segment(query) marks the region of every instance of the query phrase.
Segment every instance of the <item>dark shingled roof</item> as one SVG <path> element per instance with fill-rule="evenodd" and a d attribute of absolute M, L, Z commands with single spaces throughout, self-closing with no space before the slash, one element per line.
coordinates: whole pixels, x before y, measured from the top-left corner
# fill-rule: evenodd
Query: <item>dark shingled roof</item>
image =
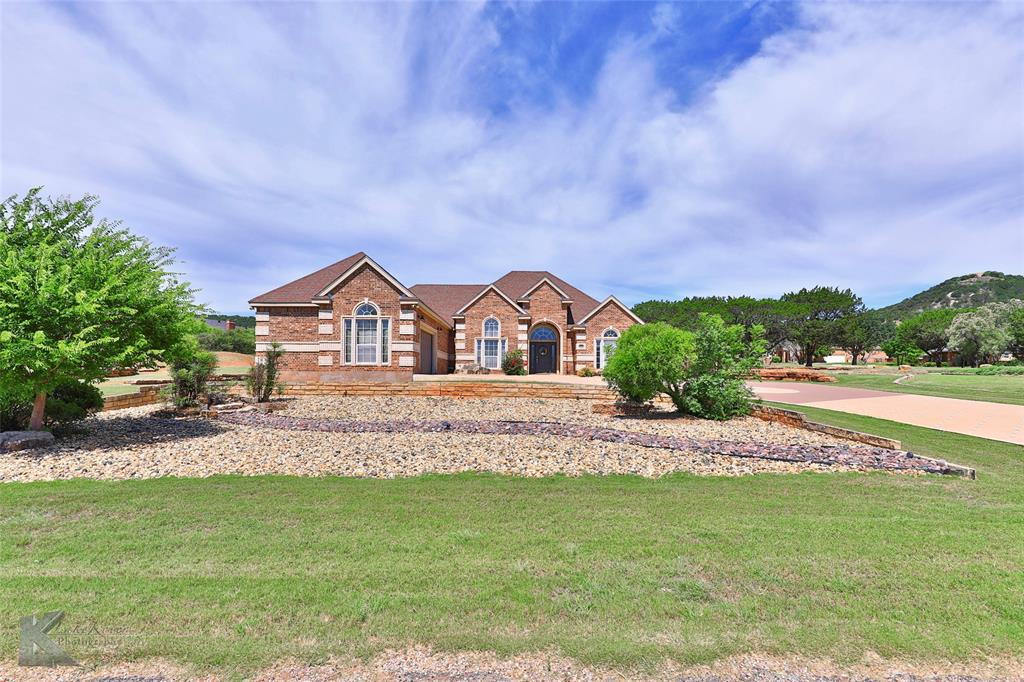
<path fill-rule="evenodd" d="M 409 288 L 422 302 L 439 315 L 449 321 L 458 310 L 478 294 L 487 285 L 477 284 L 418 284 Z"/>
<path fill-rule="evenodd" d="M 277 288 L 255 297 L 249 301 L 250 304 L 269 303 L 310 303 L 312 298 L 366 255 L 364 252 L 359 252 L 333 264 Z"/>
<path fill-rule="evenodd" d="M 574 319 L 580 320 L 601 303 L 548 271 L 511 271 L 493 283 L 493 284 L 514 301 L 518 301 L 528 291 L 546 277 L 557 287 L 563 291 L 574 302 L 571 306 Z"/>
<path fill-rule="evenodd" d="M 359 252 L 331 265 L 253 298 L 248 303 L 255 305 L 273 303 L 308 303 L 323 289 L 367 255 Z M 542 280 L 547 278 L 572 300 L 572 318 L 576 320 L 582 319 L 599 305 L 598 301 L 548 271 L 511 271 L 492 284 L 513 301 L 517 301 Z M 451 320 L 457 311 L 478 295 L 489 284 L 418 284 L 409 288 L 412 293 L 431 309 L 446 320 Z"/>

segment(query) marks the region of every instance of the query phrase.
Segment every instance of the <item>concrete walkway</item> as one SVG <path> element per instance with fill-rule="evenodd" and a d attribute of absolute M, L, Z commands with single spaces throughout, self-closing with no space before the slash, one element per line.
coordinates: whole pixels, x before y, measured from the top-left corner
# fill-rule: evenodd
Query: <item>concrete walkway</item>
<path fill-rule="evenodd" d="M 852 388 L 830 386 L 825 384 L 793 382 L 748 382 L 751 387 L 762 400 L 809 406 L 890 420 L 935 429 L 1024 445 L 1024 406 Z"/>

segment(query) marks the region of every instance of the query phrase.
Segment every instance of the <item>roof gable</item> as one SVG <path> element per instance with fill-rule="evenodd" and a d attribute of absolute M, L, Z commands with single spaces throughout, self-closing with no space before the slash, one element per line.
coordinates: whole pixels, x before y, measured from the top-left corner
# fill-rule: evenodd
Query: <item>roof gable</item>
<path fill-rule="evenodd" d="M 363 254 L 362 258 L 353 263 L 348 269 L 340 273 L 337 277 L 322 288 L 313 298 L 324 297 L 339 286 L 347 279 L 365 265 L 377 272 L 380 276 L 397 289 L 402 294 L 409 297 L 413 297 L 412 292 L 405 286 L 367 255 Z"/>
<path fill-rule="evenodd" d="M 571 311 L 574 317 L 584 317 L 600 304 L 597 300 L 548 271 L 511 271 L 493 283 L 515 301 L 520 299 L 537 287 L 546 279 L 555 289 L 560 291 L 573 301 Z"/>
<path fill-rule="evenodd" d="M 621 302 L 615 296 L 611 295 L 597 305 L 580 319 L 577 324 L 583 325 L 588 319 L 604 308 L 608 305 L 615 305 L 618 307 L 630 317 L 640 324 L 644 324 L 644 321 L 640 318 L 630 309 Z"/>
<path fill-rule="evenodd" d="M 255 305 L 263 303 L 270 304 L 300 303 L 307 304 L 326 286 L 366 256 L 364 252 L 358 252 L 346 258 L 307 275 L 250 299 L 249 303 Z"/>
<path fill-rule="evenodd" d="M 459 316 L 491 290 L 507 302 L 520 314 L 527 315 L 528 313 L 511 298 L 494 284 L 488 284 L 478 294 L 460 308 L 455 314 Z"/>

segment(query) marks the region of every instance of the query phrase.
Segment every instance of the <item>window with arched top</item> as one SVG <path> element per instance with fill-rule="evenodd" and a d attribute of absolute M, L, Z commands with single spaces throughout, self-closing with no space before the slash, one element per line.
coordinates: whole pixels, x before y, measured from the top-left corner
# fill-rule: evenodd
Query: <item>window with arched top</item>
<path fill-rule="evenodd" d="M 603 369 L 607 361 L 614 352 L 617 345 L 619 334 L 617 330 L 609 328 L 603 332 L 601 338 L 595 339 L 595 367 L 598 369 Z"/>
<path fill-rule="evenodd" d="M 502 359 L 507 350 L 507 339 L 501 336 L 501 323 L 497 318 L 487 317 L 482 324 L 482 338 L 477 338 L 475 344 L 476 363 L 489 369 L 499 369 Z"/>
<path fill-rule="evenodd" d="M 345 364 L 370 365 L 390 365 L 390 318 L 382 316 L 379 307 L 367 300 L 356 306 L 352 316 L 343 318 L 343 355 Z"/>
<path fill-rule="evenodd" d="M 379 312 L 376 306 L 368 302 L 366 302 L 361 304 L 356 308 L 355 315 L 360 317 L 373 316 L 378 316 Z"/>
<path fill-rule="evenodd" d="M 545 326 L 537 326 L 530 334 L 530 340 L 537 341 L 557 341 L 557 334 L 551 327 Z"/>

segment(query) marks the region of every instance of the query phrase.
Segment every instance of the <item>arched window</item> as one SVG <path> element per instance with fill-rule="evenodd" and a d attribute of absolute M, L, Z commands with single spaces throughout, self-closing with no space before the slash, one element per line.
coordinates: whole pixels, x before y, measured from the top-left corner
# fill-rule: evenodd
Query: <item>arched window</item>
<path fill-rule="evenodd" d="M 507 349 L 507 340 L 501 337 L 501 325 L 499 320 L 493 317 L 488 317 L 483 321 L 482 329 L 483 337 L 476 339 L 475 350 L 477 364 L 488 369 L 498 369 L 501 365 L 502 359 Z"/>
<path fill-rule="evenodd" d="M 601 337 L 595 341 L 595 365 L 597 369 L 603 369 L 609 357 L 613 354 L 616 347 L 619 336 L 617 330 L 611 328 L 604 331 Z"/>
<path fill-rule="evenodd" d="M 366 301 L 356 306 L 352 317 L 343 318 L 343 330 L 344 362 L 348 364 L 371 365 L 385 365 L 390 364 L 389 342 L 390 338 L 390 318 L 382 317 L 379 309 L 375 304 Z"/>
<path fill-rule="evenodd" d="M 530 340 L 537 341 L 557 341 L 557 334 L 551 327 L 545 326 L 537 326 L 530 334 Z"/>
<path fill-rule="evenodd" d="M 500 323 L 496 318 L 490 317 L 483 322 L 483 336 L 486 338 L 496 338 L 500 337 Z"/>
<path fill-rule="evenodd" d="M 366 302 L 357 307 L 354 315 L 362 317 L 369 316 L 378 316 L 378 309 L 372 303 Z"/>

